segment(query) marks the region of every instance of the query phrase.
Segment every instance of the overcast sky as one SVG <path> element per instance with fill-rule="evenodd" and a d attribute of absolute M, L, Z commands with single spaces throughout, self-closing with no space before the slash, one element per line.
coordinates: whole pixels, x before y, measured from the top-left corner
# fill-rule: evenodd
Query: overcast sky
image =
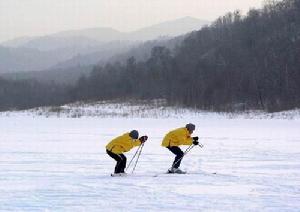
<path fill-rule="evenodd" d="M 64 30 L 98 27 L 110 27 L 122 31 L 132 31 L 147 26 L 166 21 L 188 16 L 211 21 L 227 12 L 239 9 L 245 14 L 250 7 L 258 8 L 262 6 L 262 0 L 0 0 L 0 42 L 6 40 L 22 36 L 32 36 L 48 34 Z"/>

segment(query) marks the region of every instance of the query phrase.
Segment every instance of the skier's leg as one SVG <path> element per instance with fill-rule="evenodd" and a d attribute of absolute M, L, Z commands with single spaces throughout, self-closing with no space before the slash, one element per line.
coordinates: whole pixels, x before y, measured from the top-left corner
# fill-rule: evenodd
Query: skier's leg
<path fill-rule="evenodd" d="M 176 155 L 175 159 L 172 166 L 174 168 L 179 168 L 181 163 L 182 158 L 184 154 L 182 150 L 178 147 L 176 146 L 172 146 L 174 147 L 167 147 L 172 153 Z"/>
<path fill-rule="evenodd" d="M 126 168 L 126 164 L 127 160 L 126 156 L 123 154 L 118 155 L 121 157 L 120 168 L 120 173 L 125 173 L 124 169 Z"/>
<path fill-rule="evenodd" d="M 115 169 L 114 173 L 121 173 L 121 167 L 122 163 L 123 159 L 122 161 L 122 156 L 120 156 L 124 154 L 119 155 L 112 152 L 108 150 L 106 150 L 107 154 L 115 160 L 117 161 L 116 166 L 115 164 Z"/>

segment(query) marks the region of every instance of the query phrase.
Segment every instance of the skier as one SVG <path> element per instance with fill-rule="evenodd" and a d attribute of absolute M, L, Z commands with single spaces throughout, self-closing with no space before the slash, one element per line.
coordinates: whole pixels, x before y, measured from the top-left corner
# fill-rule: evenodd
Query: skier
<path fill-rule="evenodd" d="M 114 172 L 114 175 L 121 176 L 126 174 L 124 170 L 126 166 L 127 157 L 122 153 L 130 151 L 133 147 L 139 146 L 143 143 L 147 141 L 148 137 L 146 135 L 139 138 L 139 134 L 137 130 L 132 130 L 131 132 L 127 133 L 124 134 L 114 139 L 107 144 L 106 149 L 107 154 L 115 160 L 117 161 Z"/>
<path fill-rule="evenodd" d="M 179 148 L 179 145 L 193 145 L 191 144 L 197 145 L 199 144 L 198 139 L 200 138 L 196 137 L 191 137 L 191 135 L 195 129 L 195 125 L 190 123 L 185 126 L 186 127 L 176 129 L 171 131 L 167 133 L 162 142 L 162 146 L 168 148 L 169 151 L 176 155 L 176 156 L 171 168 L 168 171 L 168 173 L 173 173 L 184 174 L 185 172 L 180 169 L 179 169 L 181 161 L 184 155 L 183 151 Z"/>

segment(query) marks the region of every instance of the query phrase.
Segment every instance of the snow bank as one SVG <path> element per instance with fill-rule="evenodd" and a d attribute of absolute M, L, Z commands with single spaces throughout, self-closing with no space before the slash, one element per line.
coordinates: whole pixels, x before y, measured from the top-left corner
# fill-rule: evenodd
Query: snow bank
<path fill-rule="evenodd" d="M 110 118 L 154 118 L 158 119 L 165 118 L 171 118 L 196 117 L 204 119 L 207 118 L 211 119 L 213 117 L 215 118 L 236 119 L 240 118 L 245 119 L 300 119 L 300 109 L 274 113 L 268 113 L 260 111 L 251 111 L 231 113 L 222 113 L 210 112 L 199 110 L 166 106 L 165 100 L 154 100 L 152 101 L 132 103 L 132 102 L 121 103 L 109 101 L 96 102 L 92 103 L 77 103 L 54 107 L 42 107 L 21 111 L 16 111 L 0 112 L 0 117 L 11 116 L 20 116 L 35 117 L 39 116 L 46 117 L 63 117 L 74 118 L 87 117 Z"/>

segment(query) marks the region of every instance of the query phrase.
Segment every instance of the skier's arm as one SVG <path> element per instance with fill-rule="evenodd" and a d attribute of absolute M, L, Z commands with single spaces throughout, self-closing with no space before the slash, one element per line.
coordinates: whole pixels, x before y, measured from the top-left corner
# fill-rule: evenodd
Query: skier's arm
<path fill-rule="evenodd" d="M 136 139 L 132 142 L 134 147 L 136 146 L 140 146 L 141 145 L 141 141 L 138 139 Z"/>
<path fill-rule="evenodd" d="M 183 145 L 191 145 L 193 142 L 193 140 L 191 136 L 185 136 L 185 139 L 183 139 Z"/>
<path fill-rule="evenodd" d="M 133 143 L 134 146 L 139 146 L 147 141 L 148 137 L 149 136 L 143 135 L 145 136 L 141 136 L 138 140 L 137 138 Z"/>

